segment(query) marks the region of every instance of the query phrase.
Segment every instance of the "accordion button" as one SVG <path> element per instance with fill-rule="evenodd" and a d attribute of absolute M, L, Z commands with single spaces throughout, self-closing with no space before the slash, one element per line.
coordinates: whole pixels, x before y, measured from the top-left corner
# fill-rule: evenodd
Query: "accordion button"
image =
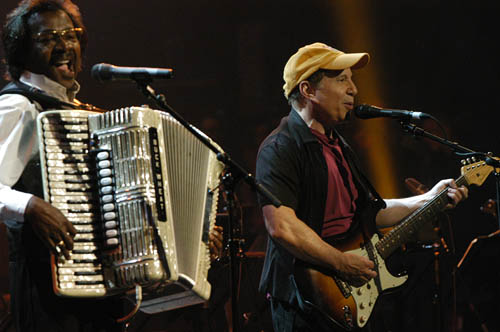
<path fill-rule="evenodd" d="M 107 186 L 111 184 L 112 184 L 112 179 L 109 177 L 105 177 L 107 178 L 103 178 L 100 180 L 100 184 L 103 186 Z"/>
<path fill-rule="evenodd" d="M 112 202 L 113 200 L 113 195 L 105 195 L 103 196 L 102 197 L 102 202 L 107 203 Z"/>
<path fill-rule="evenodd" d="M 115 208 L 114 204 L 110 203 L 106 204 L 103 205 L 103 209 L 105 212 L 114 211 L 115 209 Z"/>
<path fill-rule="evenodd" d="M 107 220 L 113 220 L 117 217 L 116 216 L 115 212 L 106 212 L 104 215 L 104 219 Z"/>
<path fill-rule="evenodd" d="M 112 239 L 108 239 L 107 238 L 106 243 L 108 246 L 118 245 L 118 239 L 116 238 L 110 238 Z"/>
<path fill-rule="evenodd" d="M 113 192 L 113 187 L 111 186 L 106 186 L 101 188 L 101 193 L 104 194 L 109 194 Z"/>
<path fill-rule="evenodd" d="M 107 229 L 116 228 L 117 224 L 116 221 L 109 221 L 105 223 L 105 226 Z"/>
<path fill-rule="evenodd" d="M 101 168 L 108 168 L 112 165 L 111 164 L 109 160 L 103 160 L 98 163 L 98 167 Z"/>
<path fill-rule="evenodd" d="M 103 169 L 102 168 L 99 172 L 99 176 L 104 177 L 108 177 L 112 174 L 111 169 L 107 168 Z"/>
<path fill-rule="evenodd" d="M 116 237 L 118 234 L 117 230 L 113 229 L 111 230 L 107 230 L 106 232 L 106 236 L 109 237 Z"/>
<path fill-rule="evenodd" d="M 101 152 L 100 151 L 97 155 L 97 159 L 100 160 L 110 159 L 109 158 L 109 153 L 105 151 Z"/>

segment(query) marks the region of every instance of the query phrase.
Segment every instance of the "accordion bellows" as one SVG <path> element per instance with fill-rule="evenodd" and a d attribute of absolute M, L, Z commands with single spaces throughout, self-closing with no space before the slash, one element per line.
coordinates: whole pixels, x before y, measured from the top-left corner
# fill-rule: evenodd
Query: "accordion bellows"
<path fill-rule="evenodd" d="M 147 312 L 157 312 L 201 302 L 209 298 L 210 290 L 207 275 L 210 265 L 208 235 L 215 223 L 220 175 L 223 169 L 215 154 L 166 113 L 142 107 L 129 107 L 101 114 L 76 110 L 50 111 L 39 114 L 38 121 L 40 151 L 45 199 L 59 209 L 78 230 L 70 260 L 53 256 L 52 263 L 54 289 L 57 295 L 73 297 L 97 297 L 123 293 L 141 284 L 146 295 L 143 305 Z"/>

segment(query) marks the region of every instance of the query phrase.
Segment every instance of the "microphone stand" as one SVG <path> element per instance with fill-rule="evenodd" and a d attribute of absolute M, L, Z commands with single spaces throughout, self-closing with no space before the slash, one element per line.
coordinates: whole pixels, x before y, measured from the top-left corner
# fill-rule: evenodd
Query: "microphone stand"
<path fill-rule="evenodd" d="M 450 147 L 456 155 L 467 158 L 467 161 L 475 161 L 477 157 L 485 160 L 485 164 L 492 166 L 494 170 L 495 181 L 496 185 L 496 200 L 497 214 L 499 229 L 487 237 L 500 234 L 500 166 L 500 161 L 496 159 L 492 158 L 492 153 L 477 152 L 460 145 L 456 142 L 452 142 L 448 140 L 430 133 L 406 120 L 405 122 L 403 119 L 400 123 L 405 133 L 413 134 L 415 136 L 421 136 Z M 454 285 L 455 283 L 455 279 L 461 265 L 468 253 L 468 249 L 457 266 L 455 266 L 452 275 Z M 472 304 L 471 304 L 473 312 L 479 317 L 479 315 Z M 485 324 L 482 322 L 481 327 L 484 329 Z M 468 246 L 470 247 L 477 239 Z M 453 315 L 457 315 L 455 311 Z M 456 321 L 456 317 L 452 318 Z M 439 327 L 442 327 L 441 323 Z"/>
<path fill-rule="evenodd" d="M 239 251 L 240 240 L 233 238 L 233 226 L 236 222 L 234 212 L 234 190 L 238 182 L 242 179 L 253 189 L 271 201 L 273 205 L 277 207 L 281 206 L 281 202 L 261 184 L 257 182 L 254 176 L 234 161 L 229 155 L 212 144 L 210 140 L 188 122 L 169 105 L 167 103 L 164 94 L 157 94 L 153 88 L 149 85 L 153 79 L 146 77 L 136 77 L 134 79 L 142 93 L 148 98 L 154 101 L 161 111 L 169 114 L 208 148 L 216 154 L 218 160 L 225 164 L 227 171 L 224 175 L 222 180 L 228 205 L 229 227 L 228 233 L 230 254 L 230 271 L 232 322 L 232 332 L 240 332 L 240 324 L 238 304 L 239 274 L 239 267 L 236 262 Z"/>

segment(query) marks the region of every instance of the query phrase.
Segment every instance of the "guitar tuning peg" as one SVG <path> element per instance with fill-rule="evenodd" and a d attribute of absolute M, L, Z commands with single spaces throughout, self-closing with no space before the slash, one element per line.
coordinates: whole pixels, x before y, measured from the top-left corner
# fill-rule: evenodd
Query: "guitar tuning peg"
<path fill-rule="evenodd" d="M 476 162 L 476 160 L 477 162 L 476 157 L 473 156 L 471 159 L 472 159 L 472 162 Z"/>
<path fill-rule="evenodd" d="M 469 158 L 466 159 L 468 165 L 469 164 L 471 163 L 471 159 Z"/>
<path fill-rule="evenodd" d="M 465 166 L 467 164 L 466 160 L 462 159 L 461 162 L 461 164 Z"/>

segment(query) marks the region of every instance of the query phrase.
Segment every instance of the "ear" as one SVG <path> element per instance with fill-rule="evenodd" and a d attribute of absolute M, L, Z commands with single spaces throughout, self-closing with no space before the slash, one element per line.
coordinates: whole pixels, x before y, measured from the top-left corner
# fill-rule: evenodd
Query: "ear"
<path fill-rule="evenodd" d="M 300 93 L 304 99 L 313 100 L 315 100 L 316 96 L 315 91 L 316 93 L 316 90 L 311 84 L 309 81 L 303 81 L 301 82 L 300 82 L 298 87 Z"/>

